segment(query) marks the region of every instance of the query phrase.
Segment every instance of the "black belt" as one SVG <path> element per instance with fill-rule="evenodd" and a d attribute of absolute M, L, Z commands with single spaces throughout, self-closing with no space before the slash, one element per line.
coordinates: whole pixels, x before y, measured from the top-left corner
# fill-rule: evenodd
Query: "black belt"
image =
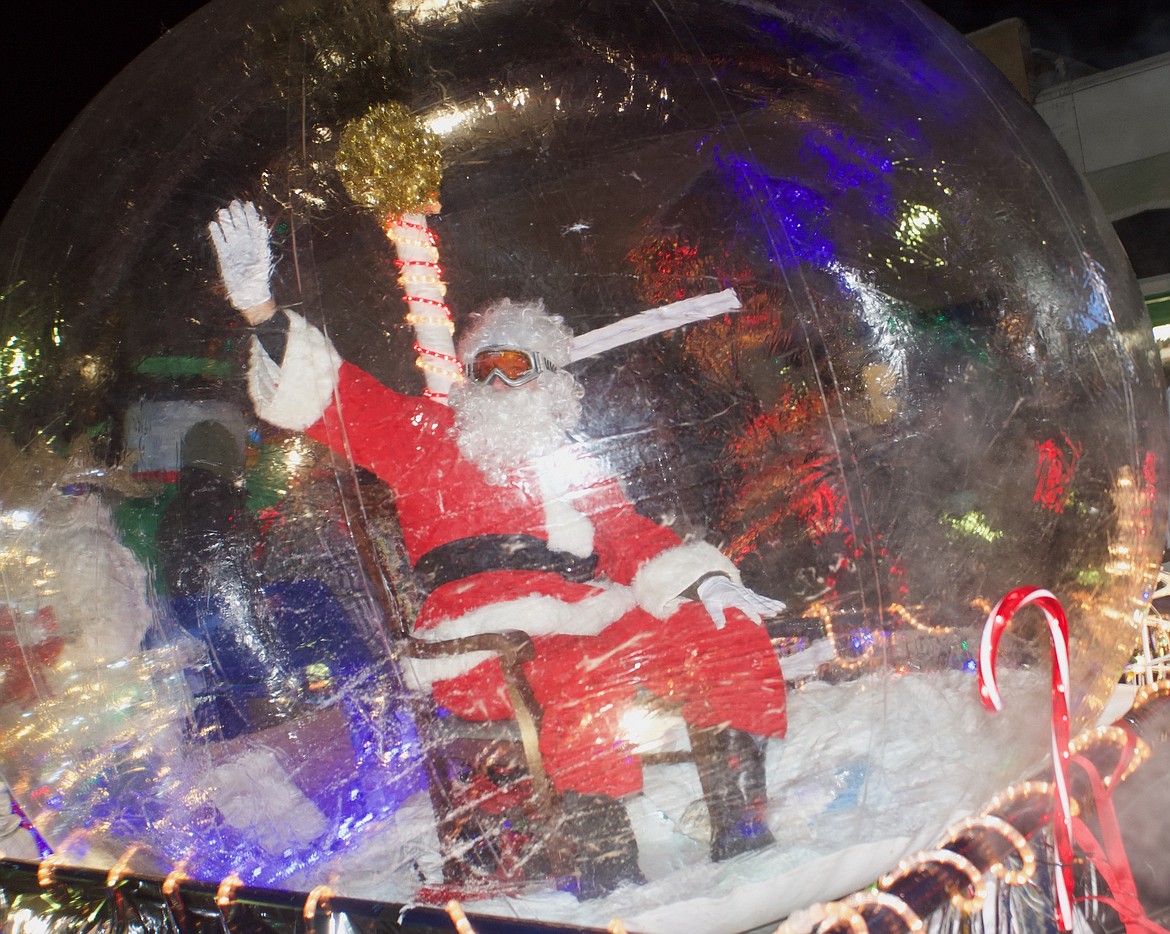
<path fill-rule="evenodd" d="M 520 534 L 493 534 L 459 539 L 433 548 L 421 557 L 414 567 L 421 585 L 429 592 L 445 584 L 488 571 L 511 570 L 542 571 L 554 573 L 573 583 L 585 583 L 594 579 L 598 556 L 594 554 L 583 557 L 551 549 L 546 542 L 533 536 Z"/>

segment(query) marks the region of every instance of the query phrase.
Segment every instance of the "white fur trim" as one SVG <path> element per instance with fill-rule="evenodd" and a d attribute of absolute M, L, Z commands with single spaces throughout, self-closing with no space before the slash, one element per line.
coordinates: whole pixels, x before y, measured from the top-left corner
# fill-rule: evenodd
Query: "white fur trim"
<path fill-rule="evenodd" d="M 598 588 L 596 594 L 575 602 L 564 601 L 553 596 L 534 594 L 513 600 L 489 604 L 452 619 L 443 620 L 433 627 L 415 631 L 415 637 L 429 641 L 441 641 L 470 635 L 519 629 L 531 636 L 554 635 L 596 635 L 637 606 L 631 589 L 617 584 Z"/>
<path fill-rule="evenodd" d="M 545 522 L 548 544 L 552 550 L 563 552 L 579 557 L 587 557 L 593 553 L 594 535 L 594 527 L 588 517 L 579 512 L 565 499 L 557 498 L 545 500 Z"/>
<path fill-rule="evenodd" d="M 284 361 L 278 364 L 269 357 L 257 339 L 253 338 L 248 378 L 249 390 L 259 416 L 276 426 L 291 430 L 304 430 L 319 420 L 330 404 L 337 385 L 341 359 L 329 340 L 300 316 L 292 312 L 285 312 L 290 320 Z"/>
<path fill-rule="evenodd" d="M 454 619 L 443 621 L 433 628 L 415 632 L 415 638 L 422 641 L 437 642 L 473 635 L 510 630 L 521 630 L 532 636 L 560 634 L 571 635 L 595 635 L 637 606 L 629 588 L 614 585 L 573 604 L 551 596 L 535 595 L 482 607 Z M 407 687 L 416 691 L 428 690 L 437 681 L 453 678 L 466 673 L 482 662 L 496 656 L 488 650 L 459 655 L 431 658 L 402 657 L 400 666 Z"/>
<path fill-rule="evenodd" d="M 555 453 L 550 457 L 542 458 L 535 465 L 545 509 L 545 528 L 549 547 L 553 550 L 567 553 L 580 557 L 587 557 L 593 553 L 595 530 L 591 520 L 575 508 L 569 500 L 570 472 L 565 470 L 560 458 Z"/>
<path fill-rule="evenodd" d="M 741 578 L 738 570 L 732 562 L 715 547 L 703 541 L 692 541 L 666 550 L 643 564 L 636 573 L 631 584 L 639 606 L 660 618 L 666 618 L 677 607 L 680 594 L 704 575 L 713 572 L 723 573 L 739 585 Z"/>
<path fill-rule="evenodd" d="M 400 669 L 407 687 L 413 691 L 429 691 L 435 682 L 450 679 L 465 674 L 479 664 L 496 656 L 493 652 L 483 651 L 436 658 L 418 658 L 406 656 L 400 659 Z"/>

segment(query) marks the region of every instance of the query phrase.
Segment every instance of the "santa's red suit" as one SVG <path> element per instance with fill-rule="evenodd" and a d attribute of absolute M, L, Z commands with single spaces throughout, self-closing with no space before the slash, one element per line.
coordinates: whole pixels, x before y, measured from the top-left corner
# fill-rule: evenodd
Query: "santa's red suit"
<path fill-rule="evenodd" d="M 728 611 L 726 625 L 718 630 L 702 604 L 679 596 L 705 574 L 718 571 L 739 582 L 738 569 L 705 541 L 682 541 L 673 531 L 639 514 L 614 478 L 572 444 L 514 471 L 503 485 L 492 484 L 456 447 L 451 409 L 428 398 L 399 394 L 339 357 L 325 336 L 291 312 L 284 360 L 279 365 L 254 341 L 249 386 L 260 416 L 281 427 L 304 431 L 377 475 L 393 488 L 407 552 L 412 564 L 437 570 L 432 589 L 414 625 L 417 637 L 436 640 L 516 628 L 532 635 L 537 655 L 525 669 L 543 713 L 540 744 L 547 770 L 558 790 L 619 796 L 641 789 L 641 767 L 622 720 L 639 688 L 679 706 L 684 720 L 696 727 L 726 726 L 764 736 L 783 737 L 786 727 L 784 679 L 767 633 L 737 610 Z M 417 686 L 429 685 L 437 702 L 461 717 L 481 720 L 506 719 L 512 715 L 497 659 L 485 654 L 405 662 L 405 677 Z M 562 559 L 564 568 L 532 571 L 507 550 L 522 552 L 531 543 Z M 502 547 L 499 564 L 485 563 L 482 542 Z"/>

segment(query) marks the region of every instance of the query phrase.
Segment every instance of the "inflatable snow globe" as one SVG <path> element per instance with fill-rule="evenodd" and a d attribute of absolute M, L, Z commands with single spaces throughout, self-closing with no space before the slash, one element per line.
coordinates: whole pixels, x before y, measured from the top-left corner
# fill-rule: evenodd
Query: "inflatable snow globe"
<path fill-rule="evenodd" d="M 1005 786 L 1043 767 L 1048 752 L 1049 640 L 1041 618 L 1021 614 L 999 646 L 1003 714 L 983 710 L 975 672 L 979 636 L 992 604 L 1021 585 L 1050 589 L 1069 613 L 1073 727 L 1093 723 L 1129 655 L 1163 538 L 1166 422 L 1145 306 L 1111 229 L 1037 116 L 961 37 L 909 0 L 637 3 L 624 0 L 347 0 L 216 0 L 145 53 L 79 117 L 0 227 L 0 417 L 3 659 L 0 700 L 4 779 L 43 839 L 63 862 L 110 867 L 132 848 L 136 871 L 305 892 L 325 883 L 337 894 L 406 905 L 460 898 L 469 912 L 602 927 L 614 915 L 636 930 L 742 932 L 863 886 Z"/>

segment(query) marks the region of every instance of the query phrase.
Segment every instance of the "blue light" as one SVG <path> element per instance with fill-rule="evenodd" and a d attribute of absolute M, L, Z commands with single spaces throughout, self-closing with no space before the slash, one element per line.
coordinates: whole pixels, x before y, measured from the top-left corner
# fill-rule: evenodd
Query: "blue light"
<path fill-rule="evenodd" d="M 799 174 L 776 176 L 754 161 L 716 146 L 712 157 L 716 166 L 748 213 L 768 230 L 773 259 L 783 265 L 810 264 L 829 267 L 837 257 L 838 248 L 831 234 L 834 224 L 863 212 L 871 217 L 869 225 L 875 229 L 894 225 L 898 206 L 892 186 L 895 164 L 887 148 L 863 141 L 840 130 L 812 128 L 801 142 Z"/>
<path fill-rule="evenodd" d="M 717 151 L 715 155 L 716 165 L 725 172 L 735 193 L 746 209 L 770 230 L 773 249 L 773 259 L 784 265 L 808 262 L 826 266 L 834 257 L 835 247 L 823 231 L 827 209 L 826 201 L 818 192 L 794 179 L 771 176 L 742 158 L 726 156 Z"/>

